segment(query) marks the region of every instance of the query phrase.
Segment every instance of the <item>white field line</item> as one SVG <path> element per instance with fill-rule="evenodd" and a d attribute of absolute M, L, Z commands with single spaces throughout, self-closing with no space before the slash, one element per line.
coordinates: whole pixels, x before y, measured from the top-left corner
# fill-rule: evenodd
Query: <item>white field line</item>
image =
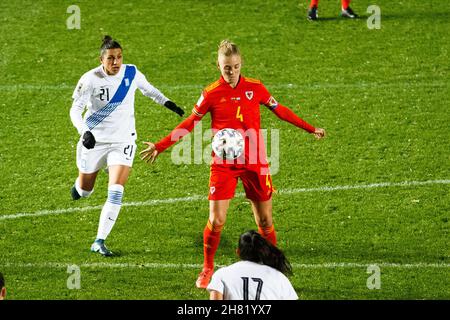
<path fill-rule="evenodd" d="M 450 179 L 442 179 L 440 180 L 417 181 L 391 182 L 386 182 L 361 185 L 326 186 L 313 188 L 285 189 L 286 190 L 281 189 L 277 191 L 277 194 L 282 195 L 286 195 L 313 192 L 329 192 L 334 191 L 357 190 L 390 187 L 402 187 L 417 186 L 441 184 L 450 184 Z M 103 207 L 101 205 L 93 206 L 79 207 L 51 210 L 42 210 L 31 213 L 26 213 L 6 214 L 0 215 L 0 220 L 15 219 L 25 217 L 34 217 L 50 215 L 55 215 L 76 212 L 81 212 L 93 210 L 99 210 Z M 123 203 L 123 206 L 129 207 L 154 206 L 164 204 L 173 204 L 183 202 L 206 201 L 207 197 L 199 195 L 193 195 L 193 196 L 177 198 L 160 199 L 137 202 L 131 202 Z M 239 193 L 235 195 L 242 198 L 244 193 Z"/>
<path fill-rule="evenodd" d="M 436 81 L 426 82 L 422 81 L 412 82 L 398 81 L 396 82 L 368 82 L 346 83 L 324 83 L 302 84 L 282 83 L 266 84 L 267 88 L 278 89 L 297 89 L 310 90 L 333 89 L 360 88 L 399 88 L 422 87 L 442 87 L 450 85 L 443 81 Z M 48 91 L 71 90 L 75 90 L 76 83 L 70 84 L 64 83 L 60 84 L 0 84 L 0 91 L 39 91 L 44 90 Z M 206 86 L 199 84 L 165 85 L 163 84 L 156 87 L 166 90 L 200 90 Z"/>
<path fill-rule="evenodd" d="M 437 184 L 450 184 L 450 179 L 442 179 L 440 180 L 416 181 L 407 181 L 395 183 L 396 182 L 387 182 L 377 183 L 362 185 L 354 185 L 332 186 L 328 186 L 313 188 L 307 188 L 291 189 L 283 190 L 281 189 L 277 192 L 280 194 L 293 194 L 309 192 L 317 192 L 338 191 L 342 190 L 363 189 L 369 189 L 387 187 L 398 187 L 419 186 Z"/>
<path fill-rule="evenodd" d="M 69 266 L 75 265 L 81 268 L 101 268 L 124 269 L 201 269 L 203 265 L 201 264 L 166 263 L 104 263 L 84 263 L 78 264 L 74 263 L 52 262 L 46 263 L 10 263 L 0 264 L 1 267 L 14 268 L 66 268 Z M 425 263 L 421 262 L 415 263 L 389 263 L 385 262 L 375 263 L 356 263 L 334 262 L 332 263 L 323 263 L 311 264 L 291 263 L 292 267 L 296 269 L 324 269 L 347 268 L 352 268 L 356 269 L 361 268 L 367 268 L 370 266 L 377 266 L 380 268 L 398 268 L 402 269 L 427 268 L 450 268 L 450 263 Z M 217 265 L 218 268 L 226 266 L 224 265 Z"/>

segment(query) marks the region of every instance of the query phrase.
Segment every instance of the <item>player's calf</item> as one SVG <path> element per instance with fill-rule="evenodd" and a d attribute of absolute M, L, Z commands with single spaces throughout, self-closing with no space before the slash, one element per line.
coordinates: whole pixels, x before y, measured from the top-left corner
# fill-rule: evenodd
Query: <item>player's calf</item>
<path fill-rule="evenodd" d="M 70 192 L 73 200 L 77 200 L 83 197 L 88 197 L 92 194 L 94 190 L 93 189 L 90 191 L 84 190 L 80 187 L 79 178 L 77 178 L 74 185 L 72 187 Z"/>

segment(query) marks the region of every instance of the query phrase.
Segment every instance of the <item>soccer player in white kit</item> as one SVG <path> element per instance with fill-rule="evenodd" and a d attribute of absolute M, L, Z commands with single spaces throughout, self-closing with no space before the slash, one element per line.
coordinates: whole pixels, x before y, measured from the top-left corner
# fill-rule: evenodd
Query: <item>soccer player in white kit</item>
<path fill-rule="evenodd" d="M 287 276 L 292 274 L 292 267 L 282 251 L 261 236 L 258 232 L 252 230 L 244 233 L 240 236 L 238 249 L 237 252 L 241 260 L 229 266 L 221 268 L 214 273 L 206 289 L 210 292 L 210 300 L 297 300 L 298 297 Z"/>
<path fill-rule="evenodd" d="M 79 170 L 79 174 L 70 192 L 74 200 L 90 196 L 93 191 L 98 172 L 106 165 L 109 176 L 108 196 L 101 212 L 97 236 L 90 250 L 106 256 L 114 255 L 104 244 L 116 221 L 121 208 L 124 186 L 128 178 L 135 154 L 136 148 L 136 137 L 134 110 L 134 95 L 136 88 L 157 103 L 164 106 L 182 116 L 185 112 L 149 83 L 144 76 L 134 65 L 122 64 L 122 49 L 119 43 L 109 36 L 105 36 L 101 47 L 100 66 L 89 71 L 81 77 L 73 94 L 73 102 L 70 112 L 71 121 L 81 136 L 77 146 L 77 166 Z"/>

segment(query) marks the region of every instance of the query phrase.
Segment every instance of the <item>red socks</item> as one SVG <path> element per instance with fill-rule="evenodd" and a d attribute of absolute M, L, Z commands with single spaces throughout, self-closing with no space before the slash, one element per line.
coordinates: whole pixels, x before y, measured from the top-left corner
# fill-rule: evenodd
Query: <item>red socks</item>
<path fill-rule="evenodd" d="M 276 233 L 274 227 L 273 223 L 272 226 L 268 227 L 264 227 L 258 226 L 258 233 L 259 233 L 267 240 L 275 246 L 277 245 Z"/>
<path fill-rule="evenodd" d="M 310 9 L 314 7 L 316 7 L 317 9 L 319 0 L 311 0 L 310 7 L 309 7 Z"/>
<path fill-rule="evenodd" d="M 348 8 L 351 1 L 352 0 L 343 0 L 341 1 L 342 5 L 342 9 L 345 10 Z"/>
<path fill-rule="evenodd" d="M 352 0 L 341 0 L 342 5 L 342 9 L 346 10 L 348 8 L 351 1 Z M 310 8 L 316 7 L 317 9 L 319 0 L 311 0 L 309 8 L 312 9 Z"/>
<path fill-rule="evenodd" d="M 224 225 L 215 226 L 208 220 L 207 224 L 205 227 L 203 235 L 204 255 L 204 263 L 203 268 L 214 269 L 214 257 L 219 245 L 220 241 L 221 233 Z M 267 240 L 276 246 L 277 242 L 275 229 L 273 224 L 269 227 L 264 227 L 258 226 L 258 232 Z"/>
<path fill-rule="evenodd" d="M 214 257 L 219 245 L 220 241 L 221 232 L 223 228 L 223 225 L 217 226 L 213 226 L 209 220 L 208 220 L 207 224 L 204 230 L 203 236 L 204 252 L 204 268 L 214 269 Z"/>

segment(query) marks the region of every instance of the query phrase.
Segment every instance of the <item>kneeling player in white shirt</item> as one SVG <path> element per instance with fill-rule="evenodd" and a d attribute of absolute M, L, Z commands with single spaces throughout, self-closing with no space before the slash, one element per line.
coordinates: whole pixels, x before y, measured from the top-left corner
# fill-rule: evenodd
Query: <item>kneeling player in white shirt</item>
<path fill-rule="evenodd" d="M 119 43 L 109 36 L 105 36 L 101 47 L 100 66 L 87 72 L 81 77 L 73 94 L 73 102 L 70 112 L 70 117 L 80 136 L 80 140 L 77 146 L 77 166 L 80 174 L 71 190 L 72 198 L 76 200 L 82 197 L 88 197 L 93 191 L 98 172 L 106 165 L 109 174 L 108 197 L 101 212 L 97 236 L 90 250 L 108 257 L 114 254 L 107 249 L 104 243 L 115 223 L 121 208 L 124 186 L 128 178 L 135 154 L 136 148 L 136 137 L 134 110 L 134 93 L 137 88 L 146 96 L 182 116 L 185 112 L 148 82 L 145 77 L 134 65 L 122 64 L 122 49 Z"/>
<path fill-rule="evenodd" d="M 231 265 L 217 270 L 213 275 L 207 289 L 210 293 L 210 300 L 297 300 L 298 297 L 286 275 L 292 274 L 292 270 L 289 262 L 282 251 L 263 238 L 258 232 L 251 230 L 241 235 L 237 252 L 241 260 Z"/>

